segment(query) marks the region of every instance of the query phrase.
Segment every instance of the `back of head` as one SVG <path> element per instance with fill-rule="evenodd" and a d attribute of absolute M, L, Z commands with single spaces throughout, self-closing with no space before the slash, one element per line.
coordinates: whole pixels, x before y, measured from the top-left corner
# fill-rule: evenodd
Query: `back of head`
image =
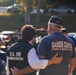
<path fill-rule="evenodd" d="M 58 16 L 51 16 L 50 20 L 47 22 L 50 24 L 54 27 L 61 28 L 62 26 L 62 24 L 63 20 Z"/>
<path fill-rule="evenodd" d="M 21 30 L 21 34 L 22 38 L 23 39 L 27 41 L 31 41 L 33 38 L 34 36 L 35 38 L 35 28 L 31 25 L 26 24 L 26 25 L 23 26 Z"/>

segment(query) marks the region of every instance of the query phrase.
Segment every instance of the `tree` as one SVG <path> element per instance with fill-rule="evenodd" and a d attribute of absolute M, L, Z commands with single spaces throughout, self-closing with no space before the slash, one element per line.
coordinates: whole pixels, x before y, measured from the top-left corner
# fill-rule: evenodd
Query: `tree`
<path fill-rule="evenodd" d="M 23 4 L 24 7 L 26 8 L 25 13 L 25 18 L 24 22 L 25 24 L 29 24 L 30 22 L 30 12 L 31 4 L 31 0 L 16 0 L 16 2 Z"/>
<path fill-rule="evenodd" d="M 30 23 L 30 11 L 31 5 L 30 7 L 31 3 L 31 0 L 25 0 L 26 7 L 25 18 L 25 23 Z"/>
<path fill-rule="evenodd" d="M 36 22 L 38 22 L 40 18 L 39 15 L 40 17 L 40 12 L 39 11 L 41 3 L 41 0 L 37 0 L 37 17 Z"/>
<path fill-rule="evenodd" d="M 39 20 L 39 14 L 40 4 L 41 0 L 17 0 L 17 2 L 24 3 L 25 3 L 26 8 L 25 15 L 25 21 L 23 22 L 28 23 L 30 23 L 30 13 L 31 7 L 33 7 L 34 6 L 37 7 L 37 15 L 36 22 L 40 21 Z M 32 5 L 32 6 L 31 6 L 31 5 Z"/>

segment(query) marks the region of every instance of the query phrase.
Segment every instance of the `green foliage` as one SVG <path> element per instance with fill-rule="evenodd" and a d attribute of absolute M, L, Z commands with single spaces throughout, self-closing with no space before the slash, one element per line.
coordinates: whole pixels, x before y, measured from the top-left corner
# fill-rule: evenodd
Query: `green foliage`
<path fill-rule="evenodd" d="M 44 0 L 42 1 L 46 4 L 51 4 L 52 0 Z"/>
<path fill-rule="evenodd" d="M 20 12 L 18 16 L 19 17 L 17 17 L 20 22 L 24 22 L 25 16 L 24 14 Z"/>
<path fill-rule="evenodd" d="M 15 1 L 16 0 L 9 0 L 9 5 L 13 5 Z"/>
<path fill-rule="evenodd" d="M 76 0 L 40 0 L 41 2 L 41 7 L 48 8 L 52 7 L 50 8 L 55 7 L 62 5 L 66 5 L 72 7 L 74 7 L 75 9 L 76 5 Z M 0 4 L 1 3 L 3 2 L 5 7 L 6 6 L 7 6 L 7 4 L 4 3 L 7 2 L 8 2 L 8 5 L 12 5 L 13 4 L 16 2 L 19 3 L 23 4 L 25 6 L 26 5 L 26 1 L 30 1 L 28 0 L 0 0 Z M 37 6 L 37 1 L 39 0 L 30 0 L 31 2 L 31 8 L 33 6 Z"/>
<path fill-rule="evenodd" d="M 0 0 L 0 2 L 8 1 L 10 0 Z"/>
<path fill-rule="evenodd" d="M 16 2 L 25 2 L 25 0 L 16 0 Z"/>
<path fill-rule="evenodd" d="M 13 4 L 11 8 L 8 9 L 8 12 L 14 13 L 23 12 L 25 11 L 23 6 L 20 4 Z"/>

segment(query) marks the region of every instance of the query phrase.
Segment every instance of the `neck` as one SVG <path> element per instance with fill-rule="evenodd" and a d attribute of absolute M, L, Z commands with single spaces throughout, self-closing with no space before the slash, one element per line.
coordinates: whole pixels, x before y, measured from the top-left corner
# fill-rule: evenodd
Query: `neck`
<path fill-rule="evenodd" d="M 53 29 L 49 32 L 51 33 L 56 32 L 60 32 L 62 31 L 58 28 L 54 29 Z"/>

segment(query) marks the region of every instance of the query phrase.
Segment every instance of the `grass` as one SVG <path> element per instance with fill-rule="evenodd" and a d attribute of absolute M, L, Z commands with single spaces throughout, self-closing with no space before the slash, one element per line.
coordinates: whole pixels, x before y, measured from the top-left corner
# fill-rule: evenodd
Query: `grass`
<path fill-rule="evenodd" d="M 32 24 L 36 27 L 40 28 L 42 26 L 46 28 L 47 28 L 47 23 L 49 19 L 52 15 L 60 15 L 58 16 L 62 17 L 63 21 L 63 27 L 67 27 L 65 28 L 69 31 L 73 31 L 76 32 L 76 14 L 42 14 L 44 15 L 40 15 L 40 19 L 38 23 L 34 20 L 36 20 L 36 18 L 33 18 L 33 14 L 32 16 L 33 20 L 32 18 Z"/>
<path fill-rule="evenodd" d="M 36 29 L 43 27 L 46 29 L 47 27 L 47 23 L 49 19 L 52 15 L 60 15 L 58 16 L 62 17 L 63 21 L 63 27 L 66 27 L 68 31 L 72 32 L 70 31 L 74 32 L 72 31 L 76 32 L 76 14 L 42 14 L 40 15 L 40 19 L 37 23 L 36 20 L 36 15 L 34 14 L 31 15 L 31 20 L 30 24 L 34 25 L 34 27 L 38 28 Z M 19 14 L 21 15 L 17 14 L 4 13 L 6 14 L 0 13 L 0 31 L 7 30 L 19 30 L 20 32 L 21 27 L 25 24 L 24 21 L 24 15 Z"/>
<path fill-rule="evenodd" d="M 11 15 L 11 13 L 7 13 L 3 12 L 5 13 L 1 12 L 0 11 L 0 16 L 6 16 L 6 17 Z"/>

